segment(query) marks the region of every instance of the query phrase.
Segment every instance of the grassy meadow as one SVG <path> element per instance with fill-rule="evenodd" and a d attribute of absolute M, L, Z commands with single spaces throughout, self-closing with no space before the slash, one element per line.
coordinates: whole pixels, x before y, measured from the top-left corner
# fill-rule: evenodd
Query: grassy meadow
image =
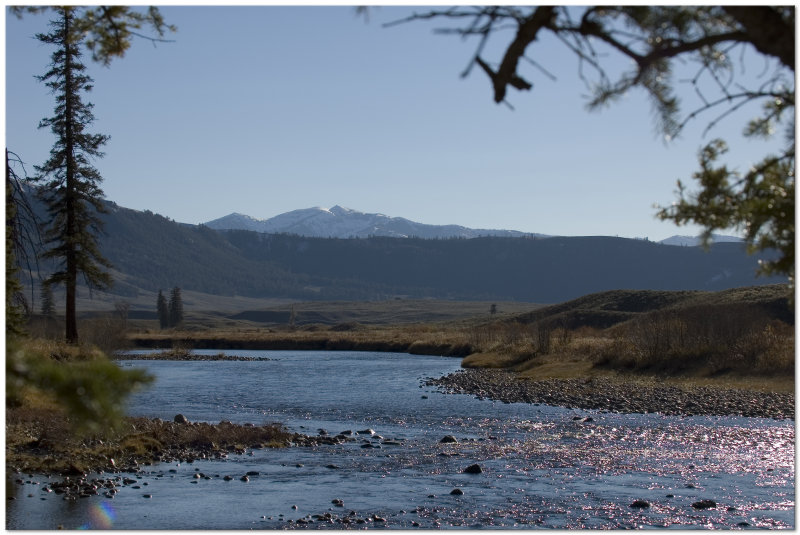
<path fill-rule="evenodd" d="M 135 347 L 167 348 L 278 349 L 391 351 L 464 357 L 463 367 L 505 368 L 517 372 L 522 379 L 587 377 L 599 375 L 641 380 L 657 380 L 783 391 L 794 391 L 794 309 L 791 289 L 783 285 L 739 288 L 720 292 L 622 290 L 598 293 L 556 305 L 418 300 L 414 301 L 298 303 L 227 314 L 189 312 L 183 328 L 160 331 L 154 321 L 131 321 L 126 339 Z"/>

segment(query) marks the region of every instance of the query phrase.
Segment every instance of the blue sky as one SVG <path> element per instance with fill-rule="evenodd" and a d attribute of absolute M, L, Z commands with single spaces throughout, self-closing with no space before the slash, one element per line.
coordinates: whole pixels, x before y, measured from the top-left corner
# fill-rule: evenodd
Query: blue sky
<path fill-rule="evenodd" d="M 733 116 L 703 138 L 702 119 L 680 139 L 666 144 L 654 129 L 651 109 L 641 93 L 634 93 L 598 113 L 585 111 L 586 87 L 578 80 L 577 60 L 562 47 L 544 40 L 532 55 L 558 79 L 553 81 L 530 68 L 533 91 L 508 95 L 514 109 L 493 103 L 489 80 L 476 69 L 465 80 L 459 76 L 474 52 L 475 42 L 434 34 L 435 22 L 382 27 L 421 7 L 374 7 L 367 22 L 348 6 L 289 6 L 201 7 L 175 6 L 160 8 L 166 20 L 179 28 L 168 43 L 135 42 L 131 50 L 107 69 L 84 58 L 96 87 L 85 99 L 94 103 L 96 120 L 91 131 L 111 135 L 104 158 L 96 161 L 106 197 L 122 206 L 159 213 L 181 222 L 200 224 L 237 211 L 262 219 L 295 209 L 335 205 L 433 224 L 458 224 L 475 228 L 501 228 L 560 235 L 604 235 L 661 239 L 677 234 L 697 235 L 698 229 L 657 221 L 654 204 L 667 205 L 675 200 L 676 180 L 690 183 L 699 147 L 713 137 L 726 137 L 736 156 L 732 167 L 743 169 L 763 155 L 764 143 L 740 140 L 745 115 Z M 33 76 L 45 72 L 52 49 L 33 39 L 35 33 L 46 30 L 47 15 L 27 15 L 22 21 L 6 14 L 6 146 L 32 165 L 45 162 L 54 139 L 48 129 L 37 130 L 39 119 L 52 115 L 53 97 Z M 498 36 L 489 50 L 502 48 L 510 37 Z"/>

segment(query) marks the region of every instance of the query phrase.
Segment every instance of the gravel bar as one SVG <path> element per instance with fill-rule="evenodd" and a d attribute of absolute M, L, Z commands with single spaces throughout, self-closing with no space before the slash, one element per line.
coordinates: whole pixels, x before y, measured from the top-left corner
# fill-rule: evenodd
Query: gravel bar
<path fill-rule="evenodd" d="M 515 374 L 501 370 L 467 369 L 439 378 L 427 379 L 425 385 L 438 387 L 442 392 L 474 395 L 480 399 L 489 399 L 509 403 L 527 403 L 624 413 L 656 413 L 685 416 L 701 415 L 740 416 L 779 419 L 795 419 L 795 394 L 708 387 L 692 387 L 682 388 L 666 385 L 653 385 L 601 378 L 532 380 L 518 378 Z"/>

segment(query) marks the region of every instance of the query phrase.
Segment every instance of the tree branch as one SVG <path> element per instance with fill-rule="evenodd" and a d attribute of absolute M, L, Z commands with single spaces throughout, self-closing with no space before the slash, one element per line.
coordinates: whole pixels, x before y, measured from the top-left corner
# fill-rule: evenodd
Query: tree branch
<path fill-rule="evenodd" d="M 778 58 L 785 67 L 795 70 L 795 42 L 794 11 L 792 6 L 792 20 L 788 21 L 783 18 L 775 7 L 763 6 L 730 6 L 723 6 L 724 11 L 744 27 L 748 40 L 761 53 Z"/>
<path fill-rule="evenodd" d="M 540 29 L 552 26 L 556 13 L 556 8 L 552 6 L 541 6 L 536 8 L 532 15 L 524 20 L 520 25 L 515 39 L 508 47 L 499 68 L 492 80 L 495 91 L 494 101 L 500 104 L 505 98 L 507 84 L 518 89 L 525 90 L 532 88 L 531 84 L 520 77 L 516 73 L 519 60 L 524 56 L 526 47 L 537 38 Z"/>

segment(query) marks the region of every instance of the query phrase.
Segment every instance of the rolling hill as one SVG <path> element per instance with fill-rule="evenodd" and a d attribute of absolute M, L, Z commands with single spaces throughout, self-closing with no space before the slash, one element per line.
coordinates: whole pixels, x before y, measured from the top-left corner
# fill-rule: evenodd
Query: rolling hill
<path fill-rule="evenodd" d="M 204 226 L 181 224 L 151 212 L 130 210 L 108 202 L 109 213 L 102 216 L 106 226 L 100 240 L 101 250 L 114 266 L 116 283 L 111 295 L 135 302 L 137 297 L 179 285 L 184 291 L 218 296 L 302 300 L 380 300 L 400 298 L 557 303 L 600 291 L 634 289 L 663 290 L 722 290 L 735 287 L 784 282 L 782 278 L 755 278 L 759 258 L 747 255 L 741 243 L 716 243 L 707 251 L 697 247 L 676 247 L 647 241 L 608 237 L 488 237 L 437 239 L 377 237 L 355 239 L 317 238 L 239 230 L 218 231 Z"/>

